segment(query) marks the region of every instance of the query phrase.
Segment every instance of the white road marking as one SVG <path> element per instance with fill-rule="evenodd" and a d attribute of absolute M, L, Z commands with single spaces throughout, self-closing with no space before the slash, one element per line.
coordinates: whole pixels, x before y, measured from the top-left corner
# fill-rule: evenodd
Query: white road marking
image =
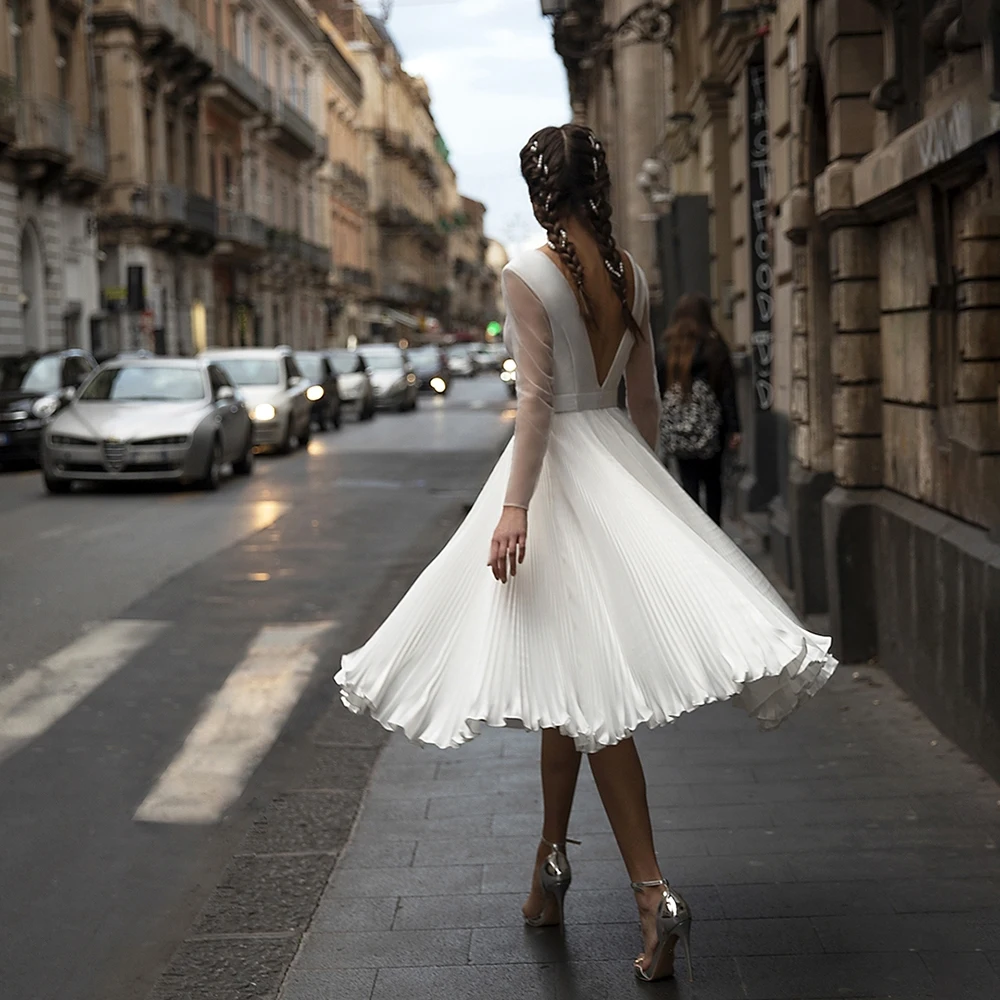
<path fill-rule="evenodd" d="M 218 823 L 226 809 L 240 797 L 247 782 L 276 739 L 310 679 L 318 658 L 314 648 L 319 638 L 337 623 L 321 622 L 266 626 L 259 632 L 243 661 L 237 665 L 203 712 L 181 748 L 135 814 L 136 821 L 185 824 Z"/>
<path fill-rule="evenodd" d="M 24 673 L 0 689 L 0 761 L 19 747 L 42 734 L 150 643 L 168 626 L 168 622 L 121 619 L 98 625 L 78 640 L 41 662 L 39 666 Z"/>

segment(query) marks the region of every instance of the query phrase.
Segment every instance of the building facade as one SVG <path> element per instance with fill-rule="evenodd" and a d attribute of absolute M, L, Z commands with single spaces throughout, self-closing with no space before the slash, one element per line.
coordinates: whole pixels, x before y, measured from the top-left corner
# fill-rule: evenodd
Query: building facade
<path fill-rule="evenodd" d="M 612 59 L 598 58 L 591 69 L 566 60 L 579 114 L 601 127 L 603 108 L 616 107 L 625 134 L 646 138 L 643 193 L 648 196 L 642 212 L 656 215 L 657 253 L 666 308 L 674 291 L 695 288 L 708 292 L 740 366 L 745 435 L 737 513 L 760 533 L 802 612 L 829 612 L 839 655 L 848 662 L 877 657 L 942 728 L 993 766 L 1000 766 L 1000 672 L 994 652 L 1000 621 L 1000 293 L 1000 42 L 996 4 L 986 0 L 782 0 L 771 15 L 756 3 L 685 0 L 674 7 L 673 47 L 614 45 Z M 654 137 L 645 124 L 650 104 L 617 86 L 616 60 L 646 65 L 663 57 L 665 66 Z M 578 27 L 556 28 L 557 44 L 579 50 Z M 618 205 L 627 218 L 636 218 L 632 201 L 618 190 Z M 612 3 L 594 21 L 614 22 Z"/>
<path fill-rule="evenodd" d="M 485 204 L 461 195 L 461 209 L 449 241 L 449 256 L 451 264 L 451 311 L 449 332 L 462 339 L 482 340 L 487 324 L 496 319 L 497 276 L 486 261 L 489 244 L 484 232 Z"/>
<path fill-rule="evenodd" d="M 83 4 L 15 0 L 0 7 L 0 203 L 0 355 L 67 347 L 99 348 L 103 333 L 103 315 L 99 292 L 95 194 L 107 173 L 106 141 L 98 123 Z"/>
<path fill-rule="evenodd" d="M 374 281 L 368 251 L 370 237 L 368 204 L 369 196 L 363 140 L 356 124 L 363 100 L 363 87 L 359 69 L 346 41 L 326 14 L 320 12 L 319 23 L 329 41 L 329 56 L 326 61 L 325 96 L 328 154 L 321 176 L 327 210 L 326 218 L 333 263 L 328 289 L 329 343 L 343 346 L 366 339 L 367 330 L 364 317 L 372 298 Z"/>
<path fill-rule="evenodd" d="M 295 0 L 271 0 L 265 5 L 224 2 L 188 6 L 175 0 L 104 0 L 94 7 L 96 85 L 109 136 L 111 172 L 100 199 L 99 236 L 103 260 L 101 280 L 111 315 L 109 345 L 113 349 L 143 347 L 162 353 L 190 354 L 212 344 L 290 344 L 309 347 L 322 341 L 325 328 L 323 297 L 330 264 L 328 247 L 319 244 L 316 174 L 325 156 L 320 99 L 322 81 L 316 65 L 324 39 L 311 8 Z"/>
<path fill-rule="evenodd" d="M 423 80 L 409 75 L 402 67 L 400 53 L 382 21 L 368 15 L 356 4 L 325 0 L 323 9 L 348 43 L 361 73 L 364 96 L 357 122 L 363 145 L 369 194 L 368 206 L 372 221 L 369 251 L 375 277 L 366 322 L 375 339 L 419 339 L 447 327 L 449 310 L 446 220 L 459 210 L 454 173 L 431 111 L 429 90 Z"/>

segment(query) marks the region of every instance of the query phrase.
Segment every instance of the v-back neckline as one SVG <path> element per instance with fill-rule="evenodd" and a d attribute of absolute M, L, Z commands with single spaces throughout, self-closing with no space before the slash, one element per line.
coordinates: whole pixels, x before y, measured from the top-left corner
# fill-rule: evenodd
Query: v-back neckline
<path fill-rule="evenodd" d="M 634 336 L 631 330 L 626 326 L 613 356 L 607 373 L 603 381 L 599 376 L 597 362 L 589 333 L 586 329 L 586 323 L 579 309 L 579 304 L 574 289 L 567 276 L 554 260 L 541 248 L 536 248 L 535 252 L 541 256 L 556 272 L 577 305 L 580 323 L 584 326 L 595 383 L 600 391 L 605 391 L 619 363 L 622 352 L 628 340 Z M 637 291 L 633 291 L 633 303 L 630 308 L 634 311 L 635 300 Z M 630 256 L 634 275 L 635 266 Z"/>

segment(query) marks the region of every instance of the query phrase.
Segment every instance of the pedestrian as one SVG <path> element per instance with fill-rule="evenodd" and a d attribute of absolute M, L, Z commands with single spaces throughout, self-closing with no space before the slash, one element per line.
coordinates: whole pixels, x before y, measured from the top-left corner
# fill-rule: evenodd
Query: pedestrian
<path fill-rule="evenodd" d="M 523 918 L 531 927 L 560 926 L 571 873 L 565 848 L 581 756 L 586 753 L 634 890 L 643 945 L 633 971 L 643 981 L 672 976 L 675 943 L 688 941 L 691 909 L 663 877 L 654 848 L 643 769 L 631 735 L 641 726 L 658 727 L 705 703 L 734 698 L 765 728 L 772 728 L 824 684 L 836 666 L 828 639 L 805 631 L 749 559 L 685 494 L 655 454 L 660 411 L 646 276 L 612 236 L 609 171 L 603 146 L 584 125 L 539 130 L 521 151 L 521 168 L 536 217 L 548 234 L 547 246 L 517 256 L 504 270 L 502 282 L 507 309 L 505 339 L 518 365 L 515 434 L 461 527 L 364 647 L 344 657 L 337 678 L 345 705 L 420 743 L 449 748 L 467 743 L 486 726 L 514 725 L 541 732 L 542 834 Z M 628 414 L 617 408 L 617 389 L 623 375 L 628 386 Z"/>
<path fill-rule="evenodd" d="M 699 504 L 702 485 L 705 491 L 705 510 L 717 525 L 721 525 L 724 457 L 726 450 L 735 451 L 741 443 L 740 424 L 735 392 L 735 380 L 729 348 L 713 324 L 709 300 L 701 294 L 685 294 L 678 301 L 664 339 L 663 390 L 660 431 L 661 457 L 665 460 L 671 456 L 677 460 L 681 481 L 686 492 Z"/>

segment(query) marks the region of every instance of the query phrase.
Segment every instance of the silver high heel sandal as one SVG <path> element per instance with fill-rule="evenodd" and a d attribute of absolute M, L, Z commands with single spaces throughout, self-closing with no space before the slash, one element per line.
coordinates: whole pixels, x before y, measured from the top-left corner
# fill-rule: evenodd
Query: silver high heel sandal
<path fill-rule="evenodd" d="M 563 925 L 564 899 L 572 879 L 571 868 L 565 852 L 565 844 L 554 844 L 544 840 L 542 842 L 550 848 L 550 853 L 540 866 L 539 877 L 545 900 L 541 912 L 535 917 L 524 916 L 525 925 L 532 927 L 559 926 Z M 579 844 L 579 841 L 567 839 L 565 843 Z"/>
<path fill-rule="evenodd" d="M 693 982 L 693 977 L 689 939 L 692 919 L 691 911 L 684 899 L 662 879 L 649 881 L 631 882 L 634 893 L 649 888 L 663 887 L 662 897 L 659 903 L 656 916 L 657 943 L 648 968 L 644 970 L 641 961 L 637 958 L 634 964 L 635 975 L 641 981 L 652 982 L 673 976 L 674 949 L 676 940 L 680 940 L 684 947 L 688 970 L 689 982 Z"/>

